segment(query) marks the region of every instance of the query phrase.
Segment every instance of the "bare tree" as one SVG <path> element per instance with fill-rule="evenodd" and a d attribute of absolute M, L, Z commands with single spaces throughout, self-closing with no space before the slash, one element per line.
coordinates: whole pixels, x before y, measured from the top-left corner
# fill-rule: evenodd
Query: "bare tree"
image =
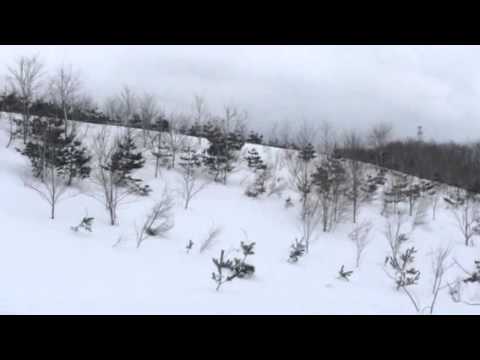
<path fill-rule="evenodd" d="M 139 100 L 139 108 L 140 118 L 142 123 L 143 143 L 144 147 L 147 147 L 148 134 L 148 130 L 152 127 L 153 123 L 158 117 L 159 115 L 163 113 L 158 106 L 157 100 L 155 96 L 151 94 L 144 94 Z"/>
<path fill-rule="evenodd" d="M 174 227 L 172 210 L 174 205 L 173 199 L 169 194 L 167 189 L 165 188 L 159 201 L 155 205 L 144 221 L 142 227 L 139 229 L 136 228 L 137 238 L 137 248 L 139 248 L 145 240 L 151 237 L 159 237 L 166 236 L 164 235 Z"/>
<path fill-rule="evenodd" d="M 194 124 L 201 129 L 211 117 L 205 99 L 201 96 L 195 94 L 192 107 L 193 119 Z M 198 144 L 201 145 L 201 141 L 202 137 L 200 135 L 198 138 Z"/>
<path fill-rule="evenodd" d="M 291 123 L 287 120 L 283 120 L 280 124 L 278 128 L 278 145 L 281 147 L 287 148 L 291 148 L 292 144 L 295 140 L 292 135 Z"/>
<path fill-rule="evenodd" d="M 121 106 L 120 102 L 118 98 L 114 96 L 113 96 L 106 98 L 103 105 L 103 111 L 110 121 L 116 122 L 120 122 L 122 117 L 121 112 Z"/>
<path fill-rule="evenodd" d="M 49 92 L 52 99 L 57 106 L 61 109 L 63 120 L 65 124 L 65 136 L 68 136 L 69 122 L 69 114 L 71 114 L 75 105 L 77 105 L 80 94 L 81 86 L 80 76 L 78 72 L 74 72 L 71 65 L 69 66 L 62 65 L 56 72 L 54 76 L 51 78 L 49 86 Z"/>
<path fill-rule="evenodd" d="M 170 159 L 171 161 L 170 168 L 175 168 L 177 156 L 180 151 L 187 145 L 187 137 L 179 132 L 179 120 L 182 116 L 178 114 L 173 114 L 170 118 L 170 124 L 168 133 L 165 140 L 170 151 Z"/>
<path fill-rule="evenodd" d="M 376 151 L 376 165 L 382 165 L 382 154 L 383 148 L 387 143 L 390 139 L 392 132 L 393 128 L 391 124 L 385 122 L 381 122 L 373 126 L 368 137 L 370 144 Z"/>
<path fill-rule="evenodd" d="M 39 194 L 50 206 L 50 218 L 53 220 L 55 217 L 56 205 L 60 202 L 68 188 L 64 180 L 64 178 L 59 171 L 55 166 L 45 166 L 44 172 L 43 181 L 28 180 L 24 181 L 25 186 L 33 190 Z"/>
<path fill-rule="evenodd" d="M 318 132 L 318 151 L 320 155 L 325 156 L 332 156 L 333 152 L 337 145 L 337 136 L 332 124 L 328 121 L 323 121 L 320 126 Z"/>
<path fill-rule="evenodd" d="M 298 131 L 295 138 L 295 145 L 301 150 L 297 151 L 286 151 L 286 162 L 288 171 L 290 175 L 290 182 L 294 190 L 300 194 L 302 203 L 301 218 L 305 216 L 312 190 L 313 183 L 312 174 L 315 164 L 316 153 L 312 144 L 315 136 L 315 129 L 304 121 Z"/>
<path fill-rule="evenodd" d="M 451 209 L 458 229 L 461 233 L 464 239 L 466 247 L 473 245 L 473 238 L 480 233 L 480 223 L 479 225 L 480 214 L 478 202 L 474 197 L 474 195 L 467 193 L 465 197 L 461 199 L 458 199 L 458 201 Z"/>
<path fill-rule="evenodd" d="M 351 159 L 347 159 L 346 164 L 348 183 L 348 188 L 349 187 L 347 195 L 352 203 L 352 207 L 353 223 L 356 223 L 360 207 L 368 198 L 367 194 L 364 190 L 363 186 L 364 174 L 364 166 L 361 162 Z M 344 147 L 350 151 L 356 151 L 362 147 L 362 141 L 359 135 L 354 130 L 345 134 L 344 143 Z"/>
<path fill-rule="evenodd" d="M 207 234 L 207 235 L 201 244 L 200 249 L 199 247 L 199 252 L 202 253 L 207 250 L 211 248 L 214 244 L 216 240 L 221 233 L 222 229 L 218 226 L 212 225 Z"/>
<path fill-rule="evenodd" d="M 300 217 L 302 234 L 302 238 L 301 242 L 305 243 L 305 249 L 308 254 L 310 247 L 310 243 L 313 238 L 321 219 L 320 214 L 320 201 L 318 197 L 314 196 L 313 197 L 309 197 L 302 212 Z"/>
<path fill-rule="evenodd" d="M 166 138 L 167 138 L 167 134 L 160 132 L 155 132 L 152 136 L 149 144 L 150 148 L 150 152 L 155 159 L 155 179 L 160 175 L 160 166 L 166 166 L 167 162 L 170 163 L 170 156 L 171 156 Z"/>
<path fill-rule="evenodd" d="M 436 220 L 436 211 L 438 207 L 438 205 L 441 199 L 444 188 L 444 185 L 440 183 L 435 183 L 434 185 L 435 187 L 427 193 L 431 199 L 432 209 L 432 220 Z"/>
<path fill-rule="evenodd" d="M 268 145 L 273 146 L 279 146 L 280 144 L 279 136 L 278 135 L 278 131 L 279 125 L 278 121 L 274 121 L 276 122 L 273 122 L 269 130 L 268 131 L 268 142 L 267 140 Z"/>
<path fill-rule="evenodd" d="M 124 86 L 118 97 L 119 102 L 120 106 L 120 110 L 121 122 L 125 125 L 129 123 L 133 118 L 134 114 L 138 111 L 138 101 L 137 97 L 130 87 Z"/>
<path fill-rule="evenodd" d="M 358 268 L 360 265 L 361 257 L 364 251 L 368 245 L 370 241 L 369 236 L 368 238 L 370 232 L 372 228 L 372 223 L 369 221 L 364 221 L 359 225 L 355 227 L 353 231 L 349 234 L 349 238 L 354 242 L 356 249 L 356 267 Z"/>
<path fill-rule="evenodd" d="M 225 135 L 229 133 L 234 132 L 240 135 L 244 138 L 246 138 L 247 125 L 248 117 L 248 113 L 244 110 L 239 109 L 237 106 L 231 105 L 225 105 L 224 108 L 224 112 L 221 123 L 222 129 Z"/>
<path fill-rule="evenodd" d="M 294 140 L 295 144 L 299 149 L 303 149 L 306 146 L 310 144 L 314 144 L 317 137 L 318 132 L 318 128 L 312 124 L 304 120 L 299 126 L 294 136 Z M 291 131 L 289 131 L 289 132 L 291 136 Z"/>
<path fill-rule="evenodd" d="M 392 133 L 393 127 L 390 123 L 382 122 L 373 126 L 370 132 L 369 136 L 369 140 L 371 145 L 376 148 L 383 147 L 389 140 Z"/>
<path fill-rule="evenodd" d="M 8 79 L 15 93 L 19 94 L 22 105 L 23 129 L 23 140 L 25 145 L 27 143 L 30 118 L 30 110 L 34 100 L 40 90 L 44 67 L 38 56 L 27 57 L 23 56 L 16 60 L 14 66 L 8 67 L 9 75 Z"/>
<path fill-rule="evenodd" d="M 438 298 L 439 291 L 444 287 L 444 276 L 446 272 L 451 265 L 447 266 L 446 263 L 451 253 L 451 248 L 438 248 L 434 253 L 432 257 L 432 270 L 434 275 L 434 279 L 432 291 L 432 299 L 431 304 L 427 308 L 432 315 Z"/>
<path fill-rule="evenodd" d="M 405 230 L 405 226 L 407 222 L 406 216 L 404 212 L 397 210 L 388 216 L 386 219 L 385 235 L 387 240 L 390 247 L 391 254 L 391 258 L 398 259 L 400 249 L 403 243 L 408 240 L 408 234 Z"/>
<path fill-rule="evenodd" d="M 50 216 L 52 220 L 55 218 L 55 214 L 56 206 L 60 201 L 68 188 L 62 166 L 58 164 L 58 156 L 61 156 L 61 144 L 53 143 L 53 131 L 50 121 L 47 126 L 43 129 L 41 134 L 38 134 L 41 139 L 45 142 L 51 142 L 48 147 L 48 152 L 47 150 L 47 146 L 43 146 L 42 150 L 40 151 L 43 158 L 41 177 L 39 181 L 35 179 L 24 179 L 25 186 L 37 192 L 43 199 L 49 203 L 50 207 Z"/>
<path fill-rule="evenodd" d="M 125 203 L 129 196 L 134 193 L 134 188 L 122 186 L 122 175 L 110 166 L 113 156 L 118 148 L 118 138 L 112 138 L 110 131 L 108 126 L 103 126 L 100 132 L 94 138 L 92 147 L 95 155 L 97 164 L 92 177 L 92 182 L 97 186 L 98 190 L 93 193 L 92 197 L 101 202 L 105 207 L 108 212 L 110 219 L 111 226 L 118 224 L 118 208 Z"/>
<path fill-rule="evenodd" d="M 135 114 L 138 114 L 139 105 L 138 98 L 128 85 L 123 87 L 119 94 L 107 98 L 104 103 L 104 111 L 107 116 L 112 120 L 123 125 L 127 126 L 132 121 Z"/>
<path fill-rule="evenodd" d="M 189 147 L 185 151 L 181 157 L 180 168 L 181 166 L 180 181 L 180 193 L 184 201 L 184 208 L 187 210 L 192 199 L 208 185 L 208 182 L 201 179 L 202 172 L 201 171 L 201 157 L 197 152 Z"/>

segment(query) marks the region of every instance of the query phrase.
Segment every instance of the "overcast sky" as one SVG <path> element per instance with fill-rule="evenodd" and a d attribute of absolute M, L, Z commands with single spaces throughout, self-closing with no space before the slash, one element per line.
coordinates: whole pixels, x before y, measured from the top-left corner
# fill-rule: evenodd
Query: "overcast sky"
<path fill-rule="evenodd" d="M 81 72 L 86 90 L 101 103 L 101 98 L 118 92 L 124 84 L 140 92 L 145 91 L 156 93 L 167 111 L 187 110 L 195 93 L 204 96 L 214 111 L 218 111 L 223 104 L 234 104 L 248 110 L 250 125 L 262 130 L 276 121 L 309 121 L 318 123 L 324 120 L 332 121 L 338 129 L 366 128 L 379 121 L 390 121 L 399 136 L 415 136 L 417 126 L 422 125 L 427 139 L 464 141 L 480 139 L 480 47 L 476 46 L 202 46 L 0 46 L 0 73 L 3 81 L 7 65 L 12 63 L 17 56 L 38 54 L 50 70 L 62 63 L 71 64 Z"/>

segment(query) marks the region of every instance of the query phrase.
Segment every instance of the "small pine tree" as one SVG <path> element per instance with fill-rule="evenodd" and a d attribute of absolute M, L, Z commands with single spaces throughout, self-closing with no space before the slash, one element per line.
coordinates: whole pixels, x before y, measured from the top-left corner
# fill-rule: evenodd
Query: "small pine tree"
<path fill-rule="evenodd" d="M 316 170 L 312 175 L 312 182 L 315 187 L 317 195 L 319 198 L 322 215 L 322 223 L 323 231 L 326 232 L 330 231 L 334 225 L 340 221 L 341 215 L 343 210 L 342 201 L 346 194 L 346 179 L 347 181 L 346 171 L 341 161 L 338 159 L 329 158 L 322 162 L 321 165 L 317 166 Z"/>
<path fill-rule="evenodd" d="M 35 117 L 30 124 L 31 127 L 29 139 L 24 148 L 19 150 L 23 155 L 28 157 L 31 163 L 34 177 L 42 179 L 46 168 L 49 167 L 55 168 L 61 176 L 65 174 L 66 158 L 66 141 L 64 137 L 64 127 L 63 122 L 57 119 L 50 119 Z"/>
<path fill-rule="evenodd" d="M 237 154 L 242 148 L 245 142 L 241 134 L 237 132 L 225 133 L 219 126 L 209 123 L 204 126 L 204 135 L 210 143 L 210 145 L 203 155 L 203 162 L 213 176 L 215 181 L 221 181 L 226 185 L 228 175 L 235 169 L 233 164 L 236 159 Z"/>
<path fill-rule="evenodd" d="M 91 168 L 89 165 L 92 156 L 88 155 L 86 147 L 83 146 L 81 141 L 76 138 L 75 134 L 72 134 L 67 137 L 66 141 L 65 154 L 65 164 L 64 164 L 67 176 L 68 177 L 67 184 L 70 186 L 74 178 L 84 179 L 90 177 Z"/>
<path fill-rule="evenodd" d="M 83 218 L 79 225 L 72 227 L 72 229 L 74 232 L 78 232 L 80 230 L 78 229 L 83 229 L 89 232 L 92 232 L 92 228 L 94 219 L 93 217 L 88 217 L 88 216 Z"/>
<path fill-rule="evenodd" d="M 312 160 L 316 158 L 316 152 L 312 144 L 310 143 L 308 143 L 300 149 L 299 156 L 300 159 L 305 162 L 309 162 Z"/>
<path fill-rule="evenodd" d="M 187 254 L 191 251 L 194 245 L 194 242 L 191 240 L 189 240 L 188 244 L 187 242 L 186 250 Z"/>
<path fill-rule="evenodd" d="M 132 191 L 132 192 L 142 196 L 148 195 L 151 191 L 150 187 L 148 185 L 144 186 L 141 184 L 142 180 L 134 178 L 131 175 L 134 170 L 141 169 L 146 163 L 141 151 L 137 151 L 137 146 L 135 145 L 133 137 L 130 131 L 127 131 L 123 137 L 117 140 L 115 152 L 112 155 L 108 162 L 101 166 L 106 170 L 115 174 L 117 185 L 129 187 Z"/>
<path fill-rule="evenodd" d="M 304 256 L 306 251 L 306 247 L 302 240 L 299 242 L 296 238 L 294 244 L 291 245 L 291 249 L 288 260 L 290 263 L 294 263 L 298 262 L 299 258 Z"/>
<path fill-rule="evenodd" d="M 254 249 L 255 243 L 247 244 L 241 241 L 241 250 L 243 255 L 243 259 L 235 258 L 233 260 L 225 259 L 224 250 L 221 250 L 220 258 L 212 260 L 218 272 L 212 272 L 212 278 L 217 284 L 217 292 L 225 282 L 229 282 L 237 278 L 240 279 L 244 279 L 250 277 L 254 274 L 255 270 L 254 266 L 246 262 L 248 256 L 255 255 Z M 228 275 L 224 273 L 228 271 Z"/>
<path fill-rule="evenodd" d="M 260 156 L 257 150 L 253 148 L 253 149 L 248 150 L 248 154 L 245 159 L 247 160 L 248 166 L 251 169 L 255 172 L 258 170 L 265 170 L 266 166 Z"/>
<path fill-rule="evenodd" d="M 417 251 L 414 247 L 406 249 L 405 253 L 399 253 L 398 256 L 391 256 L 387 258 L 389 264 L 395 272 L 395 282 L 397 286 L 397 290 L 413 285 L 417 284 L 420 277 L 420 272 L 416 269 L 413 266 L 415 258 L 414 257 Z"/>
<path fill-rule="evenodd" d="M 223 272 L 229 270 L 232 268 L 233 264 L 231 260 L 225 259 L 224 252 L 226 251 L 222 250 L 219 258 L 218 259 L 214 258 L 212 260 L 215 266 L 217 271 L 216 272 L 212 272 L 212 280 L 217 284 L 216 291 L 219 291 L 221 286 L 226 282 L 229 281 L 227 276 Z"/>
<path fill-rule="evenodd" d="M 125 181 L 131 178 L 131 173 L 135 170 L 140 169 L 145 165 L 145 160 L 143 156 L 141 151 L 136 151 L 137 147 L 135 143 L 131 132 L 128 130 L 123 138 L 119 139 L 117 143 L 117 148 L 115 152 L 112 156 L 110 167 L 121 174 L 121 178 Z"/>
<path fill-rule="evenodd" d="M 252 184 L 249 185 L 246 190 L 245 194 L 249 197 L 257 198 L 260 195 L 265 193 L 266 192 L 265 183 L 267 179 L 267 172 L 266 170 L 262 170 L 261 172 L 256 173 L 255 178 Z"/>
<path fill-rule="evenodd" d="M 339 279 L 347 281 L 351 281 L 350 280 L 351 275 L 352 277 L 353 271 L 345 271 L 344 269 L 344 265 L 342 265 L 340 270 L 339 271 Z"/>

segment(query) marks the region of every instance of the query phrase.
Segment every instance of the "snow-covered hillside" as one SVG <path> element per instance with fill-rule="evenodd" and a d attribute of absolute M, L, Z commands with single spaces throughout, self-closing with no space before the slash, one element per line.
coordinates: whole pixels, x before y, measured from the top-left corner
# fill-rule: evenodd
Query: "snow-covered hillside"
<path fill-rule="evenodd" d="M 287 261 L 291 244 L 300 234 L 298 194 L 288 189 L 279 194 L 253 199 L 245 196 L 246 183 L 251 174 L 245 164 L 239 165 L 226 184 L 211 183 L 193 199 L 189 209 L 185 211 L 180 200 L 175 205 L 175 225 L 166 238 L 150 238 L 137 250 L 135 240 L 135 225 L 139 226 L 166 185 L 177 200 L 178 172 L 162 168 L 159 179 L 154 178 L 154 160 L 147 151 L 148 164 L 136 174 L 147 182 L 153 190 L 151 196 L 136 198 L 119 209 L 119 225 L 110 227 L 108 215 L 102 204 L 88 195 L 92 186 L 88 179 L 59 203 L 55 220 L 50 220 L 48 204 L 33 191 L 25 187 L 22 178 L 31 174 L 29 160 L 11 148 L 6 149 L 7 134 L 0 130 L 0 313 L 5 314 L 416 314 L 408 296 L 395 289 L 395 285 L 385 273 L 385 259 L 389 252 L 389 246 L 384 234 L 386 220 L 381 214 L 380 198 L 361 209 L 360 220 L 370 220 L 374 226 L 370 234 L 371 241 L 366 249 L 359 268 L 355 269 L 355 247 L 348 235 L 354 227 L 350 220 L 340 223 L 331 234 L 319 231 L 312 241 L 309 254 L 293 265 Z M 434 222 L 430 217 L 427 225 L 415 229 L 408 242 L 419 250 L 415 262 L 421 273 L 420 284 L 411 288 L 422 308 L 430 305 L 433 285 L 432 254 L 439 247 L 451 247 L 451 258 L 473 271 L 474 259 L 480 259 L 480 239 L 476 247 L 466 247 L 449 210 L 442 200 Z M 223 249 L 229 254 L 235 254 L 241 241 L 246 241 L 256 242 L 255 254 L 248 259 L 257 268 L 252 279 L 227 282 L 217 293 L 211 274 L 216 270 L 212 261 Z M 435 314 L 459 314 L 480 313 L 480 307 L 453 302 L 446 287 L 440 291 Z M 221 233 L 212 247 L 200 254 L 198 247 L 212 226 L 221 227 Z M 464 284 L 463 300 L 480 303 L 480 284 Z M 87 214 L 95 218 L 93 232 L 74 232 L 70 229 Z M 283 150 L 256 146 L 263 159 L 271 164 Z M 452 266 L 444 277 L 447 282 L 466 275 L 458 266 Z M 354 272 L 349 281 L 338 279 L 338 272 L 342 265 Z M 96 125 L 88 125 L 87 139 L 100 128 Z M 294 201 L 295 207 L 285 208 L 285 201 L 290 196 Z M 188 254 L 185 248 L 190 239 L 196 244 Z M 243 152 L 253 146 L 247 144 Z"/>

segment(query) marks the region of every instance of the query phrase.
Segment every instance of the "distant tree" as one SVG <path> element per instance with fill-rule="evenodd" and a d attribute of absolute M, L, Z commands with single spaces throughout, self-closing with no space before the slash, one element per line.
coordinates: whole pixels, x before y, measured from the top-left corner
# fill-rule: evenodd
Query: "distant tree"
<path fill-rule="evenodd" d="M 263 142 L 263 135 L 253 131 L 251 131 L 246 141 L 248 142 L 246 143 L 257 144 L 262 144 Z"/>
<path fill-rule="evenodd" d="M 327 157 L 332 155 L 337 146 L 337 136 L 332 124 L 327 121 L 323 121 L 320 126 L 319 129 L 314 132 L 315 136 L 319 132 L 319 139 L 318 150 L 321 155 Z"/>
<path fill-rule="evenodd" d="M 74 107 L 77 106 L 79 96 L 80 96 L 81 85 L 79 73 L 74 71 L 71 66 L 62 65 L 62 66 L 58 68 L 54 76 L 50 79 L 49 88 L 50 97 L 55 105 L 59 109 L 61 114 L 60 116 L 65 124 L 65 137 L 68 137 L 69 133 L 69 123 L 70 117 L 74 110 Z"/>
<path fill-rule="evenodd" d="M 160 171 L 160 167 L 171 163 L 170 157 L 172 156 L 166 138 L 166 134 L 160 132 L 156 132 L 153 136 L 151 140 L 150 147 L 151 147 L 150 152 L 154 156 L 155 160 L 155 178 L 158 178 Z"/>
<path fill-rule="evenodd" d="M 208 110 L 208 107 L 205 99 L 199 95 L 195 95 L 194 100 L 192 105 L 193 125 L 190 131 L 190 135 L 198 137 L 198 144 L 201 145 L 201 139 L 204 135 L 202 131 L 205 125 L 210 119 L 211 116 Z"/>
<path fill-rule="evenodd" d="M 138 110 L 139 112 L 139 118 L 142 128 L 143 142 L 143 146 L 147 148 L 148 132 L 153 126 L 155 121 L 162 113 L 161 109 L 159 109 L 157 101 L 154 95 L 148 94 L 144 94 L 139 100 Z"/>
<path fill-rule="evenodd" d="M 398 209 L 399 204 L 406 201 L 406 190 L 409 185 L 409 180 L 408 176 L 401 174 L 392 174 L 391 179 L 387 185 L 384 189 L 383 194 L 383 199 L 384 207 L 382 211 L 383 216 L 389 212 L 396 213 Z"/>
<path fill-rule="evenodd" d="M 170 164 L 170 168 L 175 168 L 176 163 L 177 155 L 181 150 L 187 146 L 187 137 L 179 132 L 180 120 L 179 115 L 172 115 L 170 122 L 169 130 L 165 139 L 171 156 L 170 157 L 171 162 Z"/>
<path fill-rule="evenodd" d="M 210 144 L 203 155 L 203 162 L 213 176 L 215 181 L 220 181 L 226 184 L 228 176 L 234 169 L 234 163 L 237 159 L 238 152 L 241 150 L 245 142 L 241 134 L 234 130 L 232 132 L 228 132 L 228 127 L 218 124 L 208 123 L 204 128 L 204 134 Z"/>
<path fill-rule="evenodd" d="M 7 134 L 8 132 L 8 140 L 6 148 L 9 148 L 12 143 L 18 138 L 22 135 L 22 121 L 16 117 L 15 110 L 15 104 L 19 101 L 14 93 L 9 93 L 7 89 L 6 89 L 0 97 L 0 111 L 5 113 L 8 123 Z"/>
<path fill-rule="evenodd" d="M 461 233 L 465 242 L 465 246 L 473 246 L 473 237 L 480 235 L 480 211 L 478 201 L 472 193 L 465 192 L 465 195 L 453 200 L 450 200 L 451 208 L 458 229 Z"/>
<path fill-rule="evenodd" d="M 28 133 L 31 114 L 30 109 L 39 91 L 42 84 L 43 71 L 44 67 L 38 56 L 28 57 L 22 56 L 16 60 L 14 65 L 8 68 L 9 74 L 9 82 L 14 92 L 19 96 L 22 108 L 23 126 L 23 141 L 26 145 L 29 135 Z"/>
<path fill-rule="evenodd" d="M 348 187 L 346 195 L 351 202 L 352 208 L 352 217 L 353 223 L 357 222 L 358 213 L 360 208 L 366 201 L 370 199 L 372 194 L 377 189 L 369 187 L 365 175 L 365 166 L 359 161 L 352 159 L 347 159 L 345 162 L 345 168 L 348 181 Z M 344 148 L 354 152 L 362 146 L 362 141 L 359 135 L 356 132 L 352 131 L 345 135 L 344 140 Z"/>
<path fill-rule="evenodd" d="M 390 138 L 393 129 L 391 124 L 384 122 L 374 125 L 372 128 L 369 135 L 369 141 L 371 146 L 375 149 L 376 155 L 376 165 L 383 165 L 382 159 L 384 148 Z"/>

